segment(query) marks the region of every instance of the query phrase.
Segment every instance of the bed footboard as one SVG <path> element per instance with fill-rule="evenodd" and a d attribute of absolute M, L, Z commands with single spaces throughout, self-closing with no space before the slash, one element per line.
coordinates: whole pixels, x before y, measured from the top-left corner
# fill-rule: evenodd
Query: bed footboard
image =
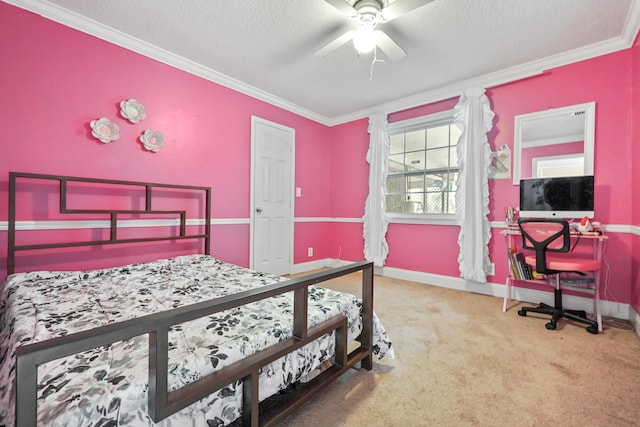
<path fill-rule="evenodd" d="M 63 357 L 144 334 L 149 334 L 148 408 L 151 418 L 157 422 L 175 413 L 219 389 L 238 380 L 242 382 L 243 392 L 242 424 L 246 426 L 264 426 L 276 424 L 318 391 L 357 364 L 369 371 L 372 367 L 373 318 L 373 266 L 371 262 L 363 261 L 220 298 L 174 309 L 49 340 L 23 346 L 17 349 L 16 382 L 16 426 L 35 426 L 37 422 L 37 369 L 38 365 Z M 287 292 L 294 292 L 293 337 L 287 339 L 179 389 L 168 391 L 168 333 L 171 326 L 278 295 Z M 328 333 L 335 331 L 335 358 L 333 366 L 309 382 L 297 387 L 295 391 L 262 413 L 259 408 L 258 391 L 259 371 L 262 367 Z M 347 321 L 345 316 L 339 315 L 312 327 L 308 328 L 308 286 L 360 271 L 362 272 L 362 331 L 357 340 L 361 344 L 349 352 L 347 348 Z"/>

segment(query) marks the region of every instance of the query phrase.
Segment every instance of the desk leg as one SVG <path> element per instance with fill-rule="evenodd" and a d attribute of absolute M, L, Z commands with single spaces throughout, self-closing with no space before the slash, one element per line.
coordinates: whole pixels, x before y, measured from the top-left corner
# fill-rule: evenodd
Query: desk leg
<path fill-rule="evenodd" d="M 506 285 L 505 294 L 503 302 L 503 312 L 507 312 L 507 305 L 511 300 L 511 278 L 508 274 L 506 280 Z"/>
<path fill-rule="evenodd" d="M 506 284 L 505 294 L 503 302 L 503 312 L 507 312 L 507 305 L 511 300 L 511 289 L 512 285 L 511 280 L 511 263 L 508 256 L 507 258 L 507 269 L 508 269 L 506 277 L 506 281 L 505 286 Z M 513 246 L 513 240 L 511 234 L 506 234 L 505 237 L 507 250 Z"/>
<path fill-rule="evenodd" d="M 598 326 L 598 330 L 600 333 L 603 331 L 602 324 L 602 318 L 600 310 L 600 281 L 602 268 L 594 273 L 594 283 L 595 287 L 594 304 L 594 313 L 596 314 L 596 318 Z M 604 239 L 600 238 L 594 241 L 594 259 L 602 260 L 603 256 L 604 246 Z"/>
<path fill-rule="evenodd" d="M 595 280 L 596 285 L 595 287 L 594 310 L 596 314 L 596 318 L 598 326 L 598 330 L 600 333 L 603 331 L 602 326 L 602 317 L 600 311 L 600 303 L 599 288 L 599 284 L 598 286 L 599 279 Z M 597 274 L 599 275 L 600 273 L 598 270 Z"/>

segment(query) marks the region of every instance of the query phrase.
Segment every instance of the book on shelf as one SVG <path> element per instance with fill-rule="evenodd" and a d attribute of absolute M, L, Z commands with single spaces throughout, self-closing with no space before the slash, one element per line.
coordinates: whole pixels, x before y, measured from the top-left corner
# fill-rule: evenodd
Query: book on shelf
<path fill-rule="evenodd" d="M 507 249 L 509 260 L 510 265 L 513 273 L 513 277 L 517 280 L 528 280 L 539 279 L 544 278 L 544 276 L 534 271 L 525 261 L 524 255 L 517 251 L 515 247 L 511 247 Z"/>
<path fill-rule="evenodd" d="M 510 267 L 512 271 L 512 276 L 517 280 L 521 280 L 519 274 L 519 272 L 517 268 L 517 262 L 515 258 L 515 248 L 513 247 L 508 247 L 507 250 L 508 258 Z"/>
<path fill-rule="evenodd" d="M 526 262 L 523 254 L 519 252 L 518 251 L 515 255 L 518 265 L 522 279 L 523 280 L 531 280 L 532 278 L 531 272 L 530 268 Z"/>

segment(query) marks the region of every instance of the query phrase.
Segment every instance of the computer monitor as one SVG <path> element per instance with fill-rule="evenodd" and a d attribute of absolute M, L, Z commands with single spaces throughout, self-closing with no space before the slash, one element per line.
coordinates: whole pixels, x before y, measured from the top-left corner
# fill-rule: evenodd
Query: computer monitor
<path fill-rule="evenodd" d="M 594 176 L 575 176 L 571 177 L 537 178 L 523 179 L 520 182 L 520 216 L 524 218 L 561 218 L 568 219 L 573 218 L 594 217 Z"/>

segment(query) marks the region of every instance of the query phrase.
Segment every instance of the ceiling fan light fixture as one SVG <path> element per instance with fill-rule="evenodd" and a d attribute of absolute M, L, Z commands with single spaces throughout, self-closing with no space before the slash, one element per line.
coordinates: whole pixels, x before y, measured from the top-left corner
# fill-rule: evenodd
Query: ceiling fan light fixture
<path fill-rule="evenodd" d="M 372 51 L 376 48 L 376 37 L 374 31 L 373 26 L 369 25 L 361 25 L 356 31 L 354 35 L 353 40 L 354 46 L 358 52 L 363 53 L 368 53 Z"/>
<path fill-rule="evenodd" d="M 354 47 L 358 53 L 365 54 L 378 49 L 391 61 L 398 61 L 408 55 L 384 30 L 375 30 L 377 24 L 386 24 L 402 15 L 427 4 L 435 0 L 324 0 L 329 4 L 344 14 L 355 23 L 355 28 L 343 34 L 315 52 L 316 56 L 326 56 L 353 39 Z M 377 56 L 374 55 L 374 62 L 378 61 Z"/>

